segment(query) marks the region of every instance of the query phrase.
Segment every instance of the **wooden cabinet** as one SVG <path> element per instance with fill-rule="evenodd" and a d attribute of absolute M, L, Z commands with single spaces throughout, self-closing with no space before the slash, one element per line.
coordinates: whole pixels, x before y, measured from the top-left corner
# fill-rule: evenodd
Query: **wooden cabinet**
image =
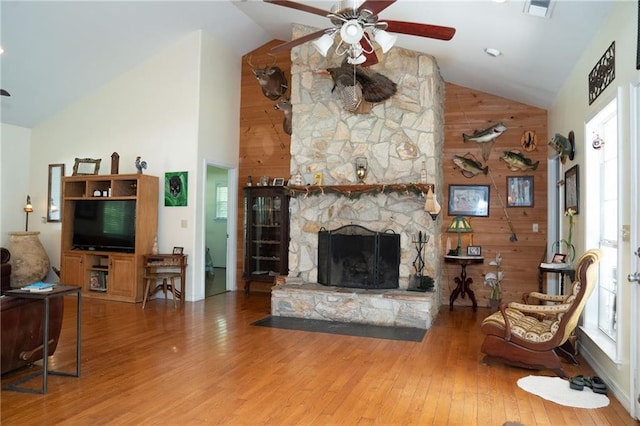
<path fill-rule="evenodd" d="M 151 252 L 157 231 L 159 184 L 157 177 L 143 174 L 131 175 L 107 175 L 73 176 L 63 178 L 63 204 L 61 242 L 61 283 L 82 286 L 84 296 L 129 302 L 142 302 L 143 286 L 144 254 Z M 132 247 L 124 252 L 114 249 L 102 248 L 90 249 L 74 247 L 74 222 L 76 211 L 76 204 L 85 200 L 93 200 L 99 203 L 115 200 L 131 200 L 135 205 L 135 218 L 121 220 L 134 220 L 134 224 L 127 222 L 127 229 L 135 229 L 135 235 Z"/>
<path fill-rule="evenodd" d="M 244 257 L 243 278 L 245 282 L 245 292 L 249 294 L 251 281 L 273 282 L 276 276 L 288 274 L 289 219 L 289 198 L 284 191 L 284 187 L 278 186 L 268 186 L 264 187 L 244 187 Z"/>

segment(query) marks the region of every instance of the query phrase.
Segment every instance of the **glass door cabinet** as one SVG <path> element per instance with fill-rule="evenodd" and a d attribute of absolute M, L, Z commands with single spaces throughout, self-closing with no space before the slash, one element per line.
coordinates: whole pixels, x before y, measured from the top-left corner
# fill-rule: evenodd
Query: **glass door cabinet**
<path fill-rule="evenodd" d="M 245 282 L 245 293 L 249 294 L 251 281 L 268 282 L 273 283 L 276 276 L 288 274 L 289 217 L 289 197 L 285 194 L 283 186 L 244 187 L 244 259 L 243 278 Z"/>

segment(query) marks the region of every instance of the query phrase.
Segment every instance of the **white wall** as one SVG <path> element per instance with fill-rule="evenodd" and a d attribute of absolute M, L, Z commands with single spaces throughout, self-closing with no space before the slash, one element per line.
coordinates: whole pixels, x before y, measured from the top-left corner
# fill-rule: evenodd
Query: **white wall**
<path fill-rule="evenodd" d="M 549 139 L 555 133 L 567 134 L 570 130 L 574 130 L 576 138 L 576 156 L 573 162 L 567 161 L 563 168 L 563 172 L 576 164 L 580 164 L 580 184 L 583 195 L 588 189 L 588 176 L 585 165 L 585 141 L 592 141 L 591 135 L 585 135 L 585 123 L 610 100 L 614 97 L 618 87 L 622 89 L 622 108 L 618 112 L 621 125 L 620 129 L 622 140 L 629 140 L 628 134 L 630 126 L 630 106 L 629 83 L 640 81 L 640 71 L 636 70 L 636 55 L 638 3 L 630 1 L 617 1 L 605 21 L 600 31 L 588 46 L 559 93 L 548 114 Z M 629 315 L 630 309 L 630 286 L 623 284 L 618 288 L 621 293 L 622 306 L 617 306 L 620 317 L 619 323 L 624 337 L 621 363 L 617 365 L 608 358 L 597 346 L 587 339 L 581 339 L 582 351 L 598 373 L 614 384 L 614 390 L 619 400 L 628 407 L 631 371 L 629 340 L 630 333 L 637 332 L 637 324 L 631 328 Z M 612 41 L 615 41 L 615 79 L 593 104 L 589 106 L 587 78 L 590 72 Z M 574 233 L 574 239 L 577 253 L 582 253 L 586 249 L 584 240 L 585 230 L 588 215 L 582 202 L 581 210 Z M 629 224 L 631 211 L 629 204 L 623 208 L 622 224 Z M 620 158 L 630 159 L 629 143 L 625 143 L 619 153 Z M 629 201 L 629 194 L 622 194 L 619 198 Z M 622 167 L 628 171 L 629 167 L 628 162 Z M 629 248 L 625 247 L 625 252 L 629 253 Z"/>
<path fill-rule="evenodd" d="M 189 257 L 186 300 L 196 300 L 204 297 L 204 263 L 203 220 L 204 201 L 201 193 L 204 186 L 202 156 L 223 159 L 233 166 L 238 160 L 239 95 L 241 59 L 224 47 L 203 36 L 202 32 L 194 32 L 31 130 L 31 151 L 22 151 L 5 162 L 4 149 L 5 143 L 18 144 L 18 135 L 3 139 L 2 166 L 22 163 L 24 168 L 31 171 L 28 186 L 14 190 L 23 198 L 30 191 L 35 210 L 34 215 L 43 216 L 46 209 L 48 163 L 65 163 L 67 175 L 71 174 L 75 157 L 101 158 L 100 174 L 110 174 L 110 154 L 118 151 L 120 158 L 120 174 L 135 173 L 134 158 L 139 155 L 149 164 L 144 173 L 160 177 L 158 239 L 160 252 L 170 252 L 173 246 L 182 246 Z M 164 207 L 164 172 L 189 171 L 188 207 Z M 32 229 L 30 217 L 30 230 L 41 231 L 41 239 L 54 266 L 60 266 L 60 224 L 35 221 Z M 14 221 L 6 225 L 18 226 Z"/>
<path fill-rule="evenodd" d="M 29 159 L 31 130 L 26 128 L 5 124 L 0 124 L 0 232 L 1 236 L 0 240 L 2 247 L 8 247 L 8 232 L 25 230 L 25 214 L 23 210 L 29 190 L 29 172 L 30 168 Z M 30 223 L 29 230 L 36 230 L 33 225 L 35 221 L 39 220 L 39 216 L 46 216 L 46 196 L 42 201 L 36 204 L 32 198 L 34 211 L 29 218 Z M 47 184 L 45 180 L 44 187 L 46 194 Z"/>

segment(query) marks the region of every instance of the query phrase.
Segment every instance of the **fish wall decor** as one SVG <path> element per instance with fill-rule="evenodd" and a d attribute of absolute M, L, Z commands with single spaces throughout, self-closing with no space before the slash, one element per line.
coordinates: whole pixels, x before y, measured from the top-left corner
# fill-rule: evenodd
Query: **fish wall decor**
<path fill-rule="evenodd" d="M 460 169 L 464 177 L 470 178 L 478 174 L 487 174 L 489 169 L 488 165 L 483 167 L 481 163 L 470 158 L 454 155 L 452 160 L 455 165 Z"/>
<path fill-rule="evenodd" d="M 538 161 L 534 163 L 529 159 L 520 153 L 516 151 L 504 151 L 501 158 L 508 166 L 511 170 L 516 171 L 536 170 L 540 162 Z"/>
<path fill-rule="evenodd" d="M 463 142 L 469 142 L 484 143 L 491 142 L 505 131 L 508 129 L 500 122 L 492 126 L 482 130 L 475 130 L 472 135 L 468 135 L 463 133 Z"/>

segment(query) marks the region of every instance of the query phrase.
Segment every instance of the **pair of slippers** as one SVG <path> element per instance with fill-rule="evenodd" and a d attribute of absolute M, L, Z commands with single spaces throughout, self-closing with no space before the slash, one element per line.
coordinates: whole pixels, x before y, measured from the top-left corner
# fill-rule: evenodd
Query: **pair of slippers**
<path fill-rule="evenodd" d="M 570 388 L 576 390 L 582 391 L 585 386 L 591 388 L 594 393 L 603 394 L 607 395 L 607 387 L 602 379 L 596 376 L 590 377 L 586 377 L 582 375 L 578 375 L 570 378 Z"/>

